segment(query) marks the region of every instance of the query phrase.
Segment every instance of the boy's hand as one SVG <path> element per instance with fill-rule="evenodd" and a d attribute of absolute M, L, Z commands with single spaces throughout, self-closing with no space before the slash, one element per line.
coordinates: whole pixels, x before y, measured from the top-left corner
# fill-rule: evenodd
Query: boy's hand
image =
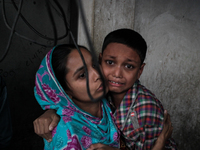
<path fill-rule="evenodd" d="M 167 112 L 167 109 L 166 111 L 165 109 L 164 114 L 163 129 L 161 133 L 157 139 L 157 140 L 153 148 L 151 149 L 154 150 L 162 150 L 166 148 L 164 148 L 165 146 L 166 139 L 167 141 L 171 136 L 173 129 L 172 122 L 171 124 L 170 116 Z"/>
<path fill-rule="evenodd" d="M 34 124 L 34 129 L 35 133 L 44 138 L 49 142 L 53 141 L 52 140 L 52 132 L 51 132 L 57 125 L 60 119 L 61 118 L 57 115 L 55 110 L 50 109 L 48 110 L 43 114 L 35 120 L 34 119 L 33 126 Z"/>
<path fill-rule="evenodd" d="M 120 150 L 120 149 L 112 147 L 99 143 L 95 144 L 90 145 L 90 147 L 86 150 Z"/>

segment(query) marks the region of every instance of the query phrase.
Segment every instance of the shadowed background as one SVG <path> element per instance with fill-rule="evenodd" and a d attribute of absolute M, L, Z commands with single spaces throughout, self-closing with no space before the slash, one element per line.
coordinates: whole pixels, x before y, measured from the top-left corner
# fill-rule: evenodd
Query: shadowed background
<path fill-rule="evenodd" d="M 200 19 L 200 1 L 196 0 L 141 0 L 137 1 L 133 0 L 104 0 L 100 1 L 90 0 L 82 0 L 85 11 L 87 24 L 97 53 L 101 51 L 102 41 L 106 34 L 115 29 L 122 28 L 132 28 L 141 34 L 147 42 L 148 49 L 144 71 L 141 77 L 141 82 L 154 93 L 162 103 L 164 107 L 170 113 L 172 122 L 174 129 L 172 136 L 179 145 L 179 149 L 184 150 L 189 150 L 200 149 L 200 145 L 198 141 L 200 140 L 200 100 L 199 96 L 200 86 Z M 32 122 L 43 112 L 34 97 L 33 92 L 35 72 L 44 56 L 50 49 L 25 40 L 14 35 L 7 56 L 0 64 L 0 75 L 6 80 L 8 91 L 8 98 L 10 105 L 13 129 L 13 137 L 9 149 L 34 149 L 43 149 L 43 142 L 41 138 L 34 134 L 33 126 Z M 47 36 L 53 37 L 53 32 L 51 23 L 48 16 L 45 1 L 35 0 L 24 0 L 22 9 L 22 13 L 32 26 L 42 33 Z M 66 1 L 60 0 L 68 21 L 79 44 L 88 46 L 80 17 L 78 17 L 76 8 L 73 0 Z M 41 38 L 30 30 L 20 17 L 16 26 L 16 31 L 37 41 L 46 44 L 53 44 L 53 41 L 46 40 Z M 0 56 L 3 54 L 7 45 L 10 33 L 3 20 L 2 9 L 1 6 L 0 17 Z M 65 34 L 65 29 L 62 17 L 53 8 L 54 4 L 52 0 L 52 9 L 56 24 L 58 28 L 58 36 Z M 12 26 L 17 12 L 14 8 L 10 0 L 6 0 L 5 5 L 8 22 Z M 58 43 L 68 43 L 72 40 L 68 37 L 58 41 Z M 16 4 L 19 5 L 19 0 L 15 0 Z M 0 0 L 0 5 L 2 5 L 2 0 Z"/>

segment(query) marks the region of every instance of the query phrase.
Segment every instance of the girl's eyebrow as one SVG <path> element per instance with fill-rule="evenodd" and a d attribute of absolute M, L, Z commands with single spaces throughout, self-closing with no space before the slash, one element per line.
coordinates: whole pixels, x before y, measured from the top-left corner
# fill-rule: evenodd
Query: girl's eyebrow
<path fill-rule="evenodd" d="M 79 68 L 74 72 L 73 76 L 74 76 L 79 72 L 84 69 L 84 66 L 83 66 Z"/>

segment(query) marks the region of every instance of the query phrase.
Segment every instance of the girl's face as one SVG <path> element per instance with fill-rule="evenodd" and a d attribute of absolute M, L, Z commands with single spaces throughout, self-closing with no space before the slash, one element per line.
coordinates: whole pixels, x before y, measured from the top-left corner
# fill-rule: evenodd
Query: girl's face
<path fill-rule="evenodd" d="M 133 85 L 138 78 L 139 80 L 140 75 L 142 74 L 143 68 L 145 64 L 141 65 L 141 61 L 139 56 L 136 51 L 135 51 L 131 48 L 123 44 L 117 43 L 110 43 L 103 52 L 103 54 L 100 54 L 100 59 L 103 72 L 107 81 L 108 81 L 108 85 L 109 91 L 113 93 L 125 95 L 128 89 L 130 89 Z"/>
<path fill-rule="evenodd" d="M 68 86 L 70 90 L 65 92 L 72 98 L 72 99 L 75 103 L 90 102 L 92 102 L 91 101 L 88 95 L 86 85 L 86 76 L 84 66 L 81 58 L 79 52 L 78 54 L 78 50 L 74 49 L 68 56 L 68 60 L 66 66 L 68 70 L 68 72 L 66 75 L 67 86 Z M 103 95 L 103 88 L 101 79 L 93 64 L 91 54 L 86 49 L 82 48 L 80 48 L 81 51 L 85 60 L 86 66 L 87 66 L 90 92 L 93 98 L 95 98 L 95 99 Z"/>

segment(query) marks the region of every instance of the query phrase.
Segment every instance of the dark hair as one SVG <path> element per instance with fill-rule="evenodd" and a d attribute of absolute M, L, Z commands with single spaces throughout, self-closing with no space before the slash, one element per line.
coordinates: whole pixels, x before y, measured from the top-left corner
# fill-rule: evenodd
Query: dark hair
<path fill-rule="evenodd" d="M 64 45 L 59 45 L 56 47 L 55 48 L 52 55 L 52 66 L 56 77 L 58 81 L 61 85 L 65 91 L 70 89 L 67 86 L 66 81 L 66 77 L 65 79 L 67 72 L 68 74 L 68 69 L 66 68 L 66 64 L 68 59 L 68 55 L 74 50 L 77 49 L 75 45 L 71 44 L 62 44 Z M 87 48 L 83 46 L 78 45 L 79 49 L 82 48 L 86 49 L 87 51 Z"/>
<path fill-rule="evenodd" d="M 131 48 L 137 52 L 141 60 L 141 64 L 143 64 L 145 57 L 146 57 L 147 45 L 145 41 L 141 35 L 135 31 L 131 29 L 128 29 L 125 28 L 121 29 L 115 30 L 111 32 L 105 37 L 102 48 L 102 55 L 103 53 L 103 52 L 110 43 L 120 43 L 125 45 Z"/>

